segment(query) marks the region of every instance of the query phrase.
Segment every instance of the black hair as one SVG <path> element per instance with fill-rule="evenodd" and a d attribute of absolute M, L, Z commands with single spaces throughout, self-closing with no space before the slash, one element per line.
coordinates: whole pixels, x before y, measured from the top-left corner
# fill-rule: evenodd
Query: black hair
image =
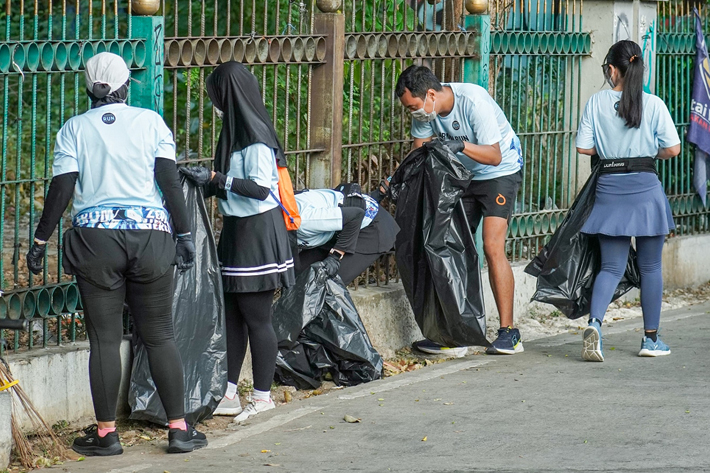
<path fill-rule="evenodd" d="M 396 83 L 395 92 L 398 98 L 401 98 L 407 88 L 413 97 L 424 99 L 429 88 L 440 92 L 443 88 L 440 81 L 430 69 L 424 66 L 420 66 L 412 65 L 403 71 L 400 75 Z"/>
<path fill-rule="evenodd" d="M 623 40 L 614 44 L 607 53 L 605 63 L 616 67 L 623 80 L 623 89 L 617 112 L 620 117 L 624 119 L 627 127 L 632 128 L 639 128 L 641 122 L 643 109 L 643 91 L 644 63 L 641 48 L 637 43 L 629 40 Z"/>

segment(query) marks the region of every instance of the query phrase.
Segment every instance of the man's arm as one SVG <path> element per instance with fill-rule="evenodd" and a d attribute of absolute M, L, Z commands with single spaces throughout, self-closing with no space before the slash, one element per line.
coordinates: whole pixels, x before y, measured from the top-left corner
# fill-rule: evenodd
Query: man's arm
<path fill-rule="evenodd" d="M 430 142 L 433 138 L 434 137 L 424 138 L 416 138 L 415 136 L 414 141 L 411 150 L 413 150 L 421 147 L 426 142 Z"/>
<path fill-rule="evenodd" d="M 477 162 L 485 165 L 498 166 L 502 160 L 502 156 L 499 143 L 496 143 L 492 145 L 479 145 L 468 142 L 464 142 L 464 147 L 463 154 Z"/>

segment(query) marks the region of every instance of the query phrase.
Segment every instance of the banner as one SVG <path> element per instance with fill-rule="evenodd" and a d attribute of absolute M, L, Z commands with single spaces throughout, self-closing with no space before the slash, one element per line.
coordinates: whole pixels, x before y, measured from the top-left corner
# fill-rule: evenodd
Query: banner
<path fill-rule="evenodd" d="M 687 135 L 687 140 L 696 146 L 693 183 L 705 206 L 706 200 L 708 173 L 708 155 L 710 155 L 710 63 L 704 35 L 702 28 L 702 21 L 696 8 L 694 10 L 696 29 L 696 57 L 691 106 L 690 122 Z"/>

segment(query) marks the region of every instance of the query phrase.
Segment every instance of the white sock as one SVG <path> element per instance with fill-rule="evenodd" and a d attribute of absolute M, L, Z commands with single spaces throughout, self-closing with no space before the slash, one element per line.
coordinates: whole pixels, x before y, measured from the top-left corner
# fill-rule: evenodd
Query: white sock
<path fill-rule="evenodd" d="M 269 401 L 270 399 L 270 391 L 260 391 L 255 389 L 253 390 L 252 399 L 254 400 Z"/>
<path fill-rule="evenodd" d="M 228 386 L 224 397 L 230 400 L 233 400 L 237 394 L 237 385 L 231 382 L 228 382 Z"/>

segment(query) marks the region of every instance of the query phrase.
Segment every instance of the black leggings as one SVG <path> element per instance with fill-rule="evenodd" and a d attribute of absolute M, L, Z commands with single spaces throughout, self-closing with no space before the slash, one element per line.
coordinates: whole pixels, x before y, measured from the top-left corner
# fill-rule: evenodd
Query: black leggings
<path fill-rule="evenodd" d="M 134 322 L 134 327 L 146 347 L 151 374 L 169 421 L 184 418 L 184 386 L 182 362 L 175 343 L 172 318 L 173 272 L 171 267 L 161 278 L 149 283 L 136 283 L 128 280 L 115 290 L 100 289 L 78 275 L 77 280 L 82 300 L 90 345 L 90 357 L 89 366 L 91 390 L 96 417 L 99 422 L 110 422 L 115 420 L 121 373 L 120 345 L 123 337 L 122 317 L 124 300 L 129 304 Z"/>
<path fill-rule="evenodd" d="M 228 381 L 237 384 L 249 341 L 251 351 L 254 388 L 260 391 L 270 391 L 271 385 L 274 378 L 275 366 L 278 348 L 276 335 L 271 320 L 273 298 L 275 290 L 252 293 L 225 293 L 225 316 L 227 335 Z"/>

